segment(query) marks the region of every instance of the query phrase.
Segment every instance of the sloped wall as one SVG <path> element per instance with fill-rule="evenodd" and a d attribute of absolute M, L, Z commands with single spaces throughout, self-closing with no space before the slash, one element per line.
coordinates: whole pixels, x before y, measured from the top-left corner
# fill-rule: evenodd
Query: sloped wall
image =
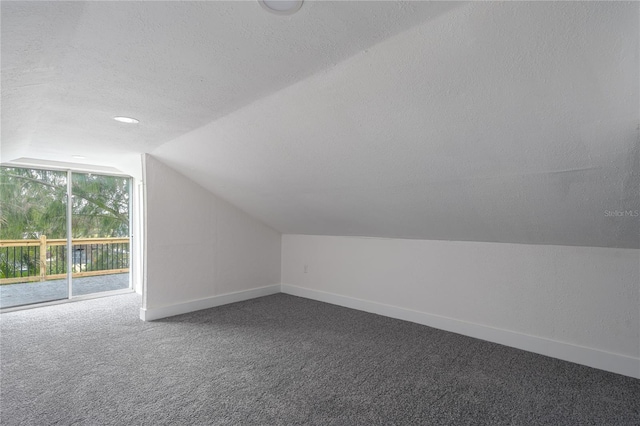
<path fill-rule="evenodd" d="M 288 293 L 411 321 L 635 377 L 640 377 L 640 251 L 632 249 L 414 240 L 293 235 L 282 235 L 282 291 Z"/>
<path fill-rule="evenodd" d="M 268 294 L 279 292 L 280 272 L 281 235 L 277 232 L 213 194 L 150 155 L 145 155 L 146 223 L 146 275 L 141 318 L 150 320 Z"/>
<path fill-rule="evenodd" d="M 388 39 L 297 84 L 274 93 L 164 145 L 154 151 L 162 160 L 285 234 L 331 235 L 556 245 L 640 248 L 640 156 L 638 107 L 640 103 L 639 2 L 458 2 L 449 12 Z M 350 2 L 369 9 L 369 2 Z"/>

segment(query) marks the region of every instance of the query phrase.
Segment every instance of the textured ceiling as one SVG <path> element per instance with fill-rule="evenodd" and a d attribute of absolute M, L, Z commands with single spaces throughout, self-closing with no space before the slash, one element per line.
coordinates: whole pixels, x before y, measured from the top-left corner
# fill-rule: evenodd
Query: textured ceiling
<path fill-rule="evenodd" d="M 126 155 L 146 151 L 280 231 L 296 233 L 639 248 L 640 173 L 639 20 L 640 3 L 576 2 L 459 3 L 307 2 L 297 14 L 284 18 L 265 13 L 256 3 L 21 3 L 2 3 L 2 161 L 22 156 L 68 161 L 70 154 L 82 154 L 105 166 Z M 140 117 L 142 124 L 126 128 L 109 119 L 119 114 Z"/>
<path fill-rule="evenodd" d="M 390 36 L 441 14 L 456 5 L 444 3 L 375 2 L 366 4 L 355 2 L 320 3 L 308 2 L 295 16 L 283 17 L 267 13 L 257 1 L 207 2 L 155 2 L 135 1 L 113 2 L 1 2 L 2 108 L 2 160 L 6 162 L 21 157 L 41 158 L 65 162 L 74 161 L 71 155 L 83 155 L 88 163 L 108 165 L 121 162 L 123 156 L 135 154 L 135 162 L 139 164 L 139 154 L 150 151 L 161 144 L 325 69 Z M 111 120 L 116 115 L 132 116 L 140 120 L 140 125 L 128 126 Z"/>

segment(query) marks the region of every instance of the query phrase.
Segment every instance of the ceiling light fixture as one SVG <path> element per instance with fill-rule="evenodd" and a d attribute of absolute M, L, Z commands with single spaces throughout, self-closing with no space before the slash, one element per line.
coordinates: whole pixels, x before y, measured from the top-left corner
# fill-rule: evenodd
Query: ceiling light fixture
<path fill-rule="evenodd" d="M 86 159 L 86 157 L 81 155 L 72 155 L 72 158 L 77 159 Z"/>
<path fill-rule="evenodd" d="M 272 13 L 280 15 L 290 15 L 298 11 L 302 7 L 303 0 L 259 0 L 260 5 L 266 10 Z"/>
<path fill-rule="evenodd" d="M 130 124 L 136 124 L 140 121 L 134 118 L 122 116 L 117 116 L 113 119 L 119 122 Z"/>

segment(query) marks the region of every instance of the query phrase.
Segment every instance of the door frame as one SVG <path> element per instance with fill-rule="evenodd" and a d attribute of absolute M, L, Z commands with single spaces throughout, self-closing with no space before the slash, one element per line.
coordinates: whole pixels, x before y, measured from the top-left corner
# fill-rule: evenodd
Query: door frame
<path fill-rule="evenodd" d="M 10 307 L 0 308 L 0 313 L 10 312 L 60 304 L 65 303 L 98 298 L 134 292 L 137 286 L 136 277 L 139 253 L 134 242 L 133 226 L 139 211 L 136 200 L 137 194 L 134 194 L 136 178 L 128 174 L 105 171 L 88 167 L 73 168 L 62 166 L 40 164 L 36 165 L 16 162 L 0 163 L 1 167 L 10 167 L 49 171 L 61 171 L 67 173 L 66 208 L 66 218 L 67 280 L 67 298 Z M 73 173 L 91 174 L 125 178 L 129 178 L 129 207 L 129 227 L 128 231 L 129 247 L 129 283 L 126 289 L 113 290 L 83 295 L 73 296 L 73 281 L 72 222 L 73 206 L 72 177 Z"/>

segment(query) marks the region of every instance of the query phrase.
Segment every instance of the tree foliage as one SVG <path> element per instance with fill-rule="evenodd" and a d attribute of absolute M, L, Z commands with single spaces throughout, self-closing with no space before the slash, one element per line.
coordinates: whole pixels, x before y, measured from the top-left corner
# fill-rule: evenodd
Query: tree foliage
<path fill-rule="evenodd" d="M 73 173 L 72 178 L 73 209 L 72 220 L 72 233 L 74 238 L 103 237 L 127 237 L 129 232 L 129 178 L 88 174 Z"/>
<path fill-rule="evenodd" d="M 45 234 L 49 238 L 66 238 L 66 210 L 67 172 L 11 167 L 0 167 L 0 239 L 35 239 Z M 107 237 L 126 237 L 129 232 L 129 178 L 90 174 L 72 173 L 72 192 L 73 196 L 72 211 L 72 233 L 74 238 Z"/>

